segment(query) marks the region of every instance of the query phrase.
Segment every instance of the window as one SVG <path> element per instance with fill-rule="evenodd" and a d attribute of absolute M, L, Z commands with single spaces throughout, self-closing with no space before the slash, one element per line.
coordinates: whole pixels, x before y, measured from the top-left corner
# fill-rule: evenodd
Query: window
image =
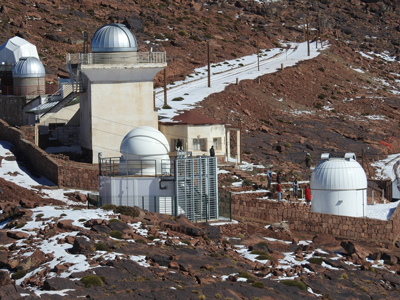
<path fill-rule="evenodd" d="M 213 145 L 215 150 L 222 150 L 222 147 L 221 138 L 213 138 Z"/>
<path fill-rule="evenodd" d="M 178 139 L 172 139 L 171 140 L 171 149 L 169 150 L 173 151 L 177 151 L 178 141 Z M 183 151 L 185 148 L 185 143 L 184 139 L 180 138 L 182 139 L 179 139 L 181 141 L 182 149 Z"/>
<path fill-rule="evenodd" d="M 206 140 L 205 138 L 203 139 L 193 139 L 193 151 L 207 151 L 206 146 Z"/>

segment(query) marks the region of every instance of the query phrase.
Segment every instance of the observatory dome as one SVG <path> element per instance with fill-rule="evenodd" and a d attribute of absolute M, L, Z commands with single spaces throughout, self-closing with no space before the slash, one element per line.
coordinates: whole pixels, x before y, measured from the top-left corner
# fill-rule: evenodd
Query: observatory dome
<path fill-rule="evenodd" d="M 92 39 L 91 46 L 92 52 L 98 52 L 102 53 L 107 52 L 137 52 L 137 42 L 135 37 L 127 27 L 124 24 L 114 23 L 110 24 L 104 25 L 97 30 L 94 35 Z"/>
<path fill-rule="evenodd" d="M 322 154 L 321 158 L 322 160 L 313 171 L 310 182 L 311 190 L 311 203 L 313 212 L 355 217 L 362 217 L 366 215 L 367 197 L 367 177 L 362 167 L 356 160 L 355 153 L 346 153 L 343 158 L 335 157 L 331 158 L 329 154 Z"/>
<path fill-rule="evenodd" d="M 324 156 L 327 158 L 319 163 L 312 174 L 311 182 L 311 189 L 328 190 L 346 190 L 363 189 L 367 188 L 367 178 L 365 172 L 359 163 L 355 159 L 355 155 L 352 153 L 347 153 L 344 158 L 332 158 L 328 156 Z"/>
<path fill-rule="evenodd" d="M 45 70 L 43 65 L 40 60 L 35 57 L 22 57 L 14 67 L 12 72 L 14 78 L 20 78 L 41 77 L 45 77 Z"/>
<path fill-rule="evenodd" d="M 4 42 L 4 44 L 0 45 L 0 64 L 12 65 L 18 62 L 21 57 L 32 57 L 39 58 L 37 51 L 36 46 L 35 46 L 24 39 L 16 36 Z"/>
<path fill-rule="evenodd" d="M 163 156 L 168 154 L 169 150 L 169 145 L 167 140 L 165 136 L 158 130 L 152 127 L 147 126 L 143 126 L 135 129 L 129 132 L 124 138 L 121 143 L 120 151 L 126 161 L 127 160 L 138 159 L 138 156 Z"/>

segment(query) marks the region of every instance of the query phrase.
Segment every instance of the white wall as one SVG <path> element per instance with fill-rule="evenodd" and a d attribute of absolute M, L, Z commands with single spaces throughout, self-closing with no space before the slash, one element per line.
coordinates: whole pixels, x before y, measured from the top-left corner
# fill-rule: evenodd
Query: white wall
<path fill-rule="evenodd" d="M 137 206 L 148 210 L 152 212 L 157 212 L 173 214 L 171 202 L 175 200 L 174 181 L 161 181 L 161 187 L 167 187 L 164 189 L 160 189 L 160 179 L 155 177 L 109 177 L 99 176 L 99 195 L 102 199 L 102 204 L 111 204 L 127 206 Z"/>
<path fill-rule="evenodd" d="M 314 190 L 314 188 L 311 192 L 312 198 L 311 203 L 313 212 L 325 213 L 330 214 L 345 216 L 358 217 L 362 217 L 366 215 L 367 197 L 367 189 L 359 190 L 345 190 L 341 191 L 335 190 Z"/>
<path fill-rule="evenodd" d="M 142 126 L 150 126 L 154 128 L 158 128 L 158 113 L 154 110 L 153 91 L 153 80 L 156 73 L 166 66 L 166 64 L 146 64 L 146 68 L 139 65 L 121 66 L 109 65 L 82 65 L 82 71 L 89 79 L 87 98 L 81 100 L 81 147 L 92 150 L 92 163 L 98 163 L 98 153 L 101 152 L 103 157 L 120 157 L 120 145 L 124 136 L 133 129 Z"/>

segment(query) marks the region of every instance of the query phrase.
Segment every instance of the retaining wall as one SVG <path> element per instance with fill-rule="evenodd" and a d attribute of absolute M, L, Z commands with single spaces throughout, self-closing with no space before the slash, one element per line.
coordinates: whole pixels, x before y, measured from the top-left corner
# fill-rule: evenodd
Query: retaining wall
<path fill-rule="evenodd" d="M 96 190 L 98 189 L 98 166 L 96 165 L 86 164 L 69 161 L 64 161 L 53 158 L 33 143 L 27 140 L 23 132 L 16 128 L 10 126 L 2 120 L 0 120 L 0 140 L 7 141 L 13 144 L 30 162 L 36 171 L 44 176 L 54 183 L 59 186 Z"/>
<path fill-rule="evenodd" d="M 249 194 L 237 194 L 232 196 L 232 215 L 263 220 L 271 223 L 275 222 L 288 221 L 291 230 L 310 233 L 324 233 L 341 238 L 348 238 L 364 240 L 372 240 L 393 243 L 397 240 L 400 232 L 400 209 L 398 206 L 389 221 L 382 220 L 341 216 L 312 212 L 310 206 L 302 203 L 272 202 L 273 201 L 260 200 Z"/>

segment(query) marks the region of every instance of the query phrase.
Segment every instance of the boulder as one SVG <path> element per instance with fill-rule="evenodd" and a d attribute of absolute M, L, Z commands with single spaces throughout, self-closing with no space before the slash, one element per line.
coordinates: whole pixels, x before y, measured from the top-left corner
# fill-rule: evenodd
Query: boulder
<path fill-rule="evenodd" d="M 317 247 L 330 246 L 335 246 L 339 245 L 339 242 L 332 236 L 328 234 L 319 234 L 313 238 L 313 242 Z"/>
<path fill-rule="evenodd" d="M 8 231 L 7 234 L 7 236 L 12 238 L 15 239 L 27 239 L 29 236 L 29 234 L 24 232 L 18 231 Z"/>

